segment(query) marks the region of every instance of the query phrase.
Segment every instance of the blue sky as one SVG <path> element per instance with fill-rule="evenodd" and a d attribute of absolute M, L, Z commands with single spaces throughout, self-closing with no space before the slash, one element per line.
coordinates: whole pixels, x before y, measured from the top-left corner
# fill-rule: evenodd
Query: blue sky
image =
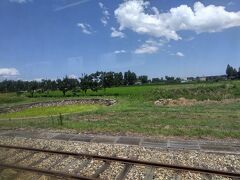
<path fill-rule="evenodd" d="M 54 79 L 68 75 L 81 76 L 82 73 L 90 73 L 98 70 L 109 71 L 123 71 L 132 70 L 139 75 L 145 74 L 151 77 L 178 76 L 182 77 L 224 74 L 226 65 L 230 64 L 236 68 L 240 67 L 240 4 L 238 0 L 211 0 L 198 2 L 189 0 L 177 1 L 161 0 L 145 2 L 138 0 L 123 1 L 119 0 L 68 0 L 0 0 L 0 78 L 9 78 L 29 80 L 43 78 L 50 78 Z"/>

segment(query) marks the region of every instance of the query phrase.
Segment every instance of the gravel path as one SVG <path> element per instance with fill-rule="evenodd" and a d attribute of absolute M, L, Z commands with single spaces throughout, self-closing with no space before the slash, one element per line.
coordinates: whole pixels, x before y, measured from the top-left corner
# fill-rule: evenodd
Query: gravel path
<path fill-rule="evenodd" d="M 112 144 L 90 143 L 74 141 L 53 140 L 35 139 L 17 137 L 13 138 L 9 137 L 0 137 L 0 144 L 15 145 L 56 150 L 68 151 L 102 155 L 109 156 L 114 156 L 126 158 L 134 158 L 142 160 L 154 161 L 164 163 L 184 165 L 189 166 L 209 168 L 240 173 L 240 155 L 235 154 L 211 153 L 196 151 L 165 150 L 145 148 L 145 147 L 125 145 Z M 4 149 L 1 149 L 0 154 L 0 160 L 10 153 L 16 154 L 15 155 L 4 160 L 4 162 L 8 162 L 12 163 L 15 161 L 27 156 L 30 158 L 23 159 L 19 164 L 28 166 L 39 160 L 39 163 L 35 163 L 34 167 L 55 170 L 63 172 L 78 173 L 81 175 L 94 175 L 95 171 L 105 164 L 105 162 L 98 160 L 91 160 L 80 158 L 66 156 L 52 155 L 51 154 L 47 155 L 42 153 L 34 153 L 25 151 L 20 153 L 16 153 L 16 150 L 5 151 Z M 210 175 L 170 170 L 159 168 L 150 168 L 142 166 L 132 166 L 127 174 L 126 179 L 144 179 L 148 176 L 154 179 L 230 179 L 219 176 L 210 176 Z M 101 173 L 99 177 L 102 179 L 114 179 L 120 175 L 118 174 L 124 170 L 124 164 L 118 163 L 111 163 L 106 170 Z M 6 172 L 2 170 L 0 178 L 6 176 Z M 49 177 L 39 176 L 43 179 L 47 179 Z M 9 174 L 13 174 L 13 171 L 9 170 Z M 23 176 L 18 173 L 19 178 Z"/>

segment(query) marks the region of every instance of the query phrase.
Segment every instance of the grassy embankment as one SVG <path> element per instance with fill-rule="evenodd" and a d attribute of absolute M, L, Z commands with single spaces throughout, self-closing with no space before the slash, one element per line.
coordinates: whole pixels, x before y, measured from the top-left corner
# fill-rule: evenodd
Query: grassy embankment
<path fill-rule="evenodd" d="M 86 96 L 82 93 L 78 96 L 89 98 L 89 97 L 98 96 L 117 99 L 119 103 L 110 107 L 99 107 L 86 108 L 90 111 L 75 105 L 71 107 L 64 106 L 55 111 L 47 111 L 42 108 L 35 108 L 14 113 L 0 114 L 0 119 L 5 118 L 9 119 L 0 121 L 0 127 L 37 127 L 68 128 L 86 132 L 123 133 L 121 134 L 132 133 L 156 136 L 174 136 L 197 137 L 234 138 L 240 138 L 240 101 L 231 101 L 227 103 L 217 103 L 188 106 L 176 106 L 172 107 L 162 106 L 156 106 L 152 103 L 159 98 L 171 98 L 175 99 L 181 97 L 192 99 L 193 98 L 200 100 L 212 99 L 213 100 L 232 99 L 240 97 L 240 81 L 233 81 L 231 82 L 208 83 L 194 84 L 166 85 L 138 86 L 126 87 L 119 87 L 102 90 L 96 93 L 89 91 Z M 62 99 L 61 92 L 49 92 L 48 97 L 40 97 L 40 94 L 35 95 L 35 98 L 22 97 L 18 97 L 13 94 L 0 94 L 0 106 L 11 106 L 15 104 L 28 103 L 34 101 L 48 101 L 54 99 Z M 60 113 L 73 113 L 65 116 L 64 115 L 62 127 L 57 123 L 58 117 L 53 117 L 50 115 L 56 115 Z M 48 116 L 44 118 L 36 118 L 36 115 L 41 116 Z M 29 117 L 25 118 L 15 120 L 16 117 Z M 29 118 L 30 116 L 35 118 Z M 69 92 L 67 95 L 70 96 Z"/>

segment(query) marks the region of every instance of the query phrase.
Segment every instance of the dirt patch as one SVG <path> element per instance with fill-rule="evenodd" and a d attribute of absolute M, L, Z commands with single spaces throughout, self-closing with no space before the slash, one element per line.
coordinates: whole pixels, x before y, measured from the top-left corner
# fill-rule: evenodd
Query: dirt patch
<path fill-rule="evenodd" d="M 110 99 L 75 99 L 73 100 L 67 100 L 55 101 L 43 102 L 39 102 L 27 104 L 18 105 L 11 107 L 0 108 L 0 113 L 5 113 L 16 112 L 21 111 L 25 109 L 29 109 L 37 107 L 42 107 L 59 106 L 67 105 L 80 104 L 96 104 L 110 106 L 116 103 L 116 100 Z"/>
<path fill-rule="evenodd" d="M 181 97 L 183 98 L 173 99 L 160 99 L 154 102 L 155 105 L 160 106 L 188 106 L 206 104 L 218 103 L 222 103 L 226 104 L 234 102 L 239 102 L 240 100 L 238 99 L 225 99 L 220 101 L 212 100 L 207 100 L 199 101 L 195 99 L 188 99 Z"/>
<path fill-rule="evenodd" d="M 197 100 L 195 99 L 190 99 L 181 98 L 177 99 L 160 99 L 154 102 L 155 105 L 160 105 L 173 106 L 177 106 L 181 105 L 182 106 L 193 105 L 197 103 Z"/>

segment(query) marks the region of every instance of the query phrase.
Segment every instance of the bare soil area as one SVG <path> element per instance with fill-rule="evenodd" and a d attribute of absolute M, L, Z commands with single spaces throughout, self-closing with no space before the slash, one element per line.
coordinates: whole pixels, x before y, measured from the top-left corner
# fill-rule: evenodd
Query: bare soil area
<path fill-rule="evenodd" d="M 240 99 L 224 99 L 219 101 L 215 100 L 209 100 L 209 99 L 207 100 L 199 101 L 195 99 L 188 99 L 181 97 L 182 98 L 174 99 L 160 99 L 154 102 L 155 105 L 160 106 L 189 106 L 196 105 L 213 104 L 215 103 L 220 104 L 224 104 L 222 103 L 226 104 L 234 102 L 240 101 Z"/>

